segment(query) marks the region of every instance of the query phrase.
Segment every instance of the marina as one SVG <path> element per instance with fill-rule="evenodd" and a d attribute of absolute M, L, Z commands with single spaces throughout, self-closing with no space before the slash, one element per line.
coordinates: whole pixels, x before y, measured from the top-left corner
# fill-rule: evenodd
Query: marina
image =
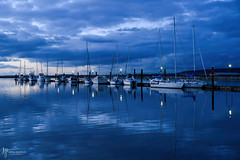
<path fill-rule="evenodd" d="M 240 4 L 238 0 L 204 0 L 200 1 L 178 0 L 144 0 L 138 1 L 106 0 L 3 0 L 0 3 L 0 145 L 0 160 L 134 160 L 240 160 L 240 44 L 240 32 L 239 28 L 240 10 Z"/>
<path fill-rule="evenodd" d="M 55 159 L 71 157 L 81 157 L 84 159 L 115 159 L 116 155 L 122 159 L 140 159 L 144 155 L 152 158 L 179 159 L 210 159 L 214 158 L 223 159 L 227 158 L 236 159 L 239 157 L 239 145 L 240 139 L 236 136 L 239 132 L 239 127 L 237 127 L 240 115 L 239 100 L 240 92 L 230 92 L 216 91 L 212 97 L 212 91 L 207 91 L 200 89 L 167 89 L 144 87 L 139 87 L 133 88 L 129 86 L 95 85 L 87 85 L 83 84 L 71 85 L 71 83 L 39 82 L 19 82 L 12 79 L 0 79 L 0 98 L 2 102 L 0 112 L 2 116 L 0 126 L 1 131 L 0 140 L 4 145 L 27 152 L 22 158 L 35 159 L 40 157 L 43 159 Z M 143 155 L 139 154 L 139 150 L 144 151 Z M 184 145 L 185 151 L 181 150 Z M 223 152 L 219 156 L 218 152 Z"/>

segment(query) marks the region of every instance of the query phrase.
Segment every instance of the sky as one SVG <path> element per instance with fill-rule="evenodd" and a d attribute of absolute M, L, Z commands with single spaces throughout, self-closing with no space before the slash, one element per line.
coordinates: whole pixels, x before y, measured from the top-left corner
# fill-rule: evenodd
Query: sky
<path fill-rule="evenodd" d="M 240 1 L 238 0 L 167 0 L 57 0 L 0 0 L 0 74 L 3 75 L 15 74 L 19 72 L 20 60 L 22 68 L 25 62 L 26 74 L 31 71 L 40 72 L 42 67 L 43 72 L 46 72 L 46 63 L 49 62 L 49 73 L 53 75 L 56 71 L 57 62 L 59 65 L 59 70 L 67 73 L 78 72 L 82 74 L 86 73 L 87 56 L 86 55 L 86 42 L 88 42 L 88 47 L 90 58 L 91 70 L 103 74 L 109 74 L 114 61 L 113 69 L 114 73 L 118 73 L 121 68 L 124 73 L 127 65 L 126 73 L 131 73 L 134 67 L 139 73 L 141 68 L 146 73 L 152 73 L 159 72 L 160 65 L 169 72 L 174 72 L 174 50 L 173 17 L 176 17 L 176 51 L 177 71 L 189 70 L 193 70 L 193 47 L 192 26 L 195 26 L 195 47 L 196 69 L 208 68 L 212 66 L 216 68 L 225 68 L 230 64 L 234 67 L 240 67 L 240 26 Z"/>

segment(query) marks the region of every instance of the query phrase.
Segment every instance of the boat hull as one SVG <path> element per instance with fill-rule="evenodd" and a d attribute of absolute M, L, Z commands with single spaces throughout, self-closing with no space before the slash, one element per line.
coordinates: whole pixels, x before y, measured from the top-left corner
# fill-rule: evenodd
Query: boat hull
<path fill-rule="evenodd" d="M 119 80 L 115 81 L 117 80 L 111 80 L 110 83 L 110 85 L 122 85 L 123 81 Z"/>
<path fill-rule="evenodd" d="M 132 86 L 136 86 L 137 84 L 137 82 L 136 81 L 128 80 L 124 80 L 123 83 L 125 85 Z"/>
<path fill-rule="evenodd" d="M 206 82 L 202 81 L 187 81 L 189 82 L 184 82 L 184 88 L 202 88 L 205 84 L 206 86 Z"/>
<path fill-rule="evenodd" d="M 183 88 L 184 84 L 183 82 L 168 82 L 160 81 L 158 82 L 153 82 L 155 83 L 151 82 L 150 83 L 150 87 L 155 88 L 168 88 L 179 89 Z"/>

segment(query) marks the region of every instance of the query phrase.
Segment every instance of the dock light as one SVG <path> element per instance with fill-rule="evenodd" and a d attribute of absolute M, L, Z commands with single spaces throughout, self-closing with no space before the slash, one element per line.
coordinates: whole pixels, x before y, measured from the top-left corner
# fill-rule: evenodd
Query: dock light
<path fill-rule="evenodd" d="M 94 98 L 94 92 L 92 92 L 92 98 Z"/>
<path fill-rule="evenodd" d="M 231 118 L 232 114 L 232 112 L 230 108 L 229 110 L 229 118 Z"/>
<path fill-rule="evenodd" d="M 74 73 L 74 71 L 71 72 Z"/>
<path fill-rule="evenodd" d="M 161 101 L 161 108 L 163 105 L 163 101 Z"/>
<path fill-rule="evenodd" d="M 122 101 L 122 95 L 120 95 L 120 101 Z"/>
<path fill-rule="evenodd" d="M 92 70 L 92 73 L 94 73 L 94 70 Z"/>
<path fill-rule="evenodd" d="M 120 72 L 122 72 L 122 68 L 121 67 Z"/>
<path fill-rule="evenodd" d="M 228 67 L 231 68 L 232 66 L 233 65 L 229 64 Z"/>
<path fill-rule="evenodd" d="M 160 67 L 161 70 L 163 70 L 163 67 Z"/>
<path fill-rule="evenodd" d="M 72 91 L 72 95 L 76 94 L 75 93 L 74 88 Z"/>

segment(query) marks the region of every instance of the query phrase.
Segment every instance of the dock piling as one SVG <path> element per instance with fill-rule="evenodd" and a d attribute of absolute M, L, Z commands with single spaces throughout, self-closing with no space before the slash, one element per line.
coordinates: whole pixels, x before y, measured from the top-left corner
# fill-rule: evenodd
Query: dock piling
<path fill-rule="evenodd" d="M 212 78 L 212 87 L 214 90 L 214 67 L 212 67 L 212 72 L 211 70 Z"/>

